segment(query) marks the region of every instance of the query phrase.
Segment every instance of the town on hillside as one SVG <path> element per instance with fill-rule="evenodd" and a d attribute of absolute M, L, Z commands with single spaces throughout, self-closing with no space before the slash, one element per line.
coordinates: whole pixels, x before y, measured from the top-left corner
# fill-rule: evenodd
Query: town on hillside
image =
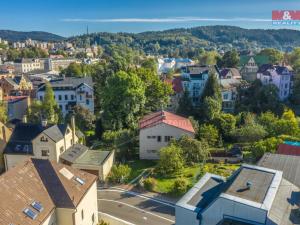
<path fill-rule="evenodd" d="M 209 26 L 204 27 L 141 33 L 90 33 L 88 26 L 86 34 L 65 38 L 54 35 L 30 32 L 9 38 L 8 31 L 0 31 L 0 191 L 0 225 L 217 225 L 289 225 L 300 224 L 300 45 L 300 31 L 246 29 L 230 26 Z M 290 31 L 289 41 L 283 41 Z M 2 37 L 2 32 L 8 36 Z"/>

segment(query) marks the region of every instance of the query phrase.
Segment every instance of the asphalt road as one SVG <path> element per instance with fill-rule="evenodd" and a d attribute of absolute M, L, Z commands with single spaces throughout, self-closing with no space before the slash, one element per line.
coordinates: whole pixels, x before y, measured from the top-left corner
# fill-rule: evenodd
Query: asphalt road
<path fill-rule="evenodd" d="M 167 204 L 160 203 L 151 199 L 121 191 L 112 189 L 106 190 L 98 190 L 98 203 L 99 211 L 137 225 L 168 225 L 175 224 L 175 210 L 174 206 Z"/>

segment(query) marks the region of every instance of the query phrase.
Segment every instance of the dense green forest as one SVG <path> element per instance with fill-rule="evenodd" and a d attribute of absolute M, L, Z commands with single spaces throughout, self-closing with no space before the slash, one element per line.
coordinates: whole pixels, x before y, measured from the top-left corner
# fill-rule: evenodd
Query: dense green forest
<path fill-rule="evenodd" d="M 300 46 L 300 31 L 284 29 L 273 30 L 253 29 L 247 29 L 231 26 L 202 26 L 185 29 L 175 29 L 163 31 L 144 32 L 136 34 L 130 33 L 108 33 L 102 32 L 72 37 L 68 39 L 73 42 L 78 46 L 82 46 L 95 43 L 105 47 L 106 46 L 114 44 L 119 45 L 125 45 L 137 50 L 142 50 L 148 54 L 188 57 L 194 57 L 200 47 L 206 50 L 229 50 L 233 47 L 240 50 L 254 50 L 264 48 L 276 48 L 283 51 L 290 51 L 293 47 Z"/>
<path fill-rule="evenodd" d="M 13 42 L 18 41 L 25 41 L 26 39 L 30 39 L 40 41 L 61 41 L 65 39 L 62 37 L 51 33 L 39 31 L 24 32 L 18 31 L 4 30 L 0 30 L 0 38 Z"/>

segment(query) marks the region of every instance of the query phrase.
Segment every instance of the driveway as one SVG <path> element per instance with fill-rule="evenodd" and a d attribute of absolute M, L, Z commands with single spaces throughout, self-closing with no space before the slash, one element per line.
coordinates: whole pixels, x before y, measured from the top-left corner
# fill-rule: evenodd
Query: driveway
<path fill-rule="evenodd" d="M 149 198 L 130 192 L 114 189 L 102 189 L 98 191 L 98 203 L 99 211 L 110 215 L 117 218 L 125 221 L 131 223 L 138 225 L 168 225 L 175 224 L 175 209 L 173 205 Z"/>

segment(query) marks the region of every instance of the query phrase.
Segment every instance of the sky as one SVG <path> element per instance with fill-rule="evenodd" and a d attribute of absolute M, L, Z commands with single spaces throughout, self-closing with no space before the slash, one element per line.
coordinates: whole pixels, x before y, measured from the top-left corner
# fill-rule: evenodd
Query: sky
<path fill-rule="evenodd" d="M 271 20 L 272 10 L 300 10 L 300 0 L 194 0 L 25 0 L 1 0 L 0 9 L 0 29 L 5 29 L 21 31 L 45 31 L 68 37 L 75 35 L 86 33 L 87 25 L 90 32 L 138 32 L 171 29 L 172 28 L 184 28 L 207 25 L 228 25 L 239 26 L 245 28 L 252 28 L 273 29 L 282 28 L 277 25 L 273 25 Z M 288 26 L 284 28 L 295 29 L 300 29 L 300 25 Z"/>

